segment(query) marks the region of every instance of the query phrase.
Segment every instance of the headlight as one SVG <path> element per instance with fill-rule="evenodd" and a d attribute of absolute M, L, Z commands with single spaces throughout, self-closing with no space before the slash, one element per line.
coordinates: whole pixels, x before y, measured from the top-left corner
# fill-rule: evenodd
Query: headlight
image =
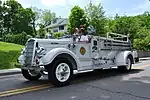
<path fill-rule="evenodd" d="M 25 48 L 22 48 L 21 52 L 22 56 L 25 52 Z"/>
<path fill-rule="evenodd" d="M 39 58 L 40 58 L 46 54 L 46 49 L 43 47 L 39 47 L 37 50 L 37 54 Z"/>

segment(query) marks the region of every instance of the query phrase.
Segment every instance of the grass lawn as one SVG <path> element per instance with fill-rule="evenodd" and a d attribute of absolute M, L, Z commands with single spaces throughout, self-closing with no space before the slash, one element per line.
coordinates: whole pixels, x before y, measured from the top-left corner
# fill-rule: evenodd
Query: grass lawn
<path fill-rule="evenodd" d="M 15 64 L 17 63 L 17 60 L 20 54 L 21 50 L 24 46 L 19 45 L 11 43 L 1 42 L 0 43 L 0 69 L 6 69 L 15 68 Z"/>

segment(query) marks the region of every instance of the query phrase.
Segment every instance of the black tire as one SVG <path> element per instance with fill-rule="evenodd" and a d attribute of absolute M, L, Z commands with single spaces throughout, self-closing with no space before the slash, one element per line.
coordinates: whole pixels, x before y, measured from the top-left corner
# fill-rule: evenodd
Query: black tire
<path fill-rule="evenodd" d="M 139 62 L 139 57 L 137 57 L 136 59 L 135 57 L 135 62 Z"/>
<path fill-rule="evenodd" d="M 50 65 L 52 66 L 48 66 L 48 78 L 51 83 L 57 87 L 60 87 L 65 86 L 69 84 L 72 78 L 73 74 L 73 70 L 71 62 L 70 63 L 67 59 L 61 58 L 60 58 L 56 60 Z M 62 64 L 60 63 L 64 63 L 68 65 L 70 69 L 70 73 L 69 77 L 66 81 L 62 82 L 57 79 L 56 74 L 57 73 L 55 73 L 57 68 L 59 64 Z"/>
<path fill-rule="evenodd" d="M 124 72 L 130 72 L 132 67 L 132 59 L 129 55 L 129 58 L 128 56 L 126 60 L 127 62 L 128 63 L 129 63 L 128 60 L 130 60 L 130 63 L 129 65 L 123 66 L 118 66 L 119 71 Z"/>
<path fill-rule="evenodd" d="M 22 74 L 26 79 L 30 81 L 34 81 L 39 80 L 39 79 L 41 76 L 41 74 L 33 75 L 30 74 L 28 70 L 22 69 Z"/>

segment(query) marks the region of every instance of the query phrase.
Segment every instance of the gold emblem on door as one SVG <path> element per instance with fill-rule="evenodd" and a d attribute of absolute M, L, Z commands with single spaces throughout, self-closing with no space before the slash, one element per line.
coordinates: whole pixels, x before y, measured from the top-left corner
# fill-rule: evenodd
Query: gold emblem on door
<path fill-rule="evenodd" d="M 87 50 L 83 47 L 80 48 L 80 52 L 83 56 L 84 55 L 86 51 Z"/>

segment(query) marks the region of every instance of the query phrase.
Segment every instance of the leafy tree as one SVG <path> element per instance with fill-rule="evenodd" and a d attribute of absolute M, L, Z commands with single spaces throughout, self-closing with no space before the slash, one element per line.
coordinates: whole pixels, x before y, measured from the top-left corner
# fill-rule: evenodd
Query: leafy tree
<path fill-rule="evenodd" d="M 21 8 L 18 10 L 18 13 L 16 13 L 13 21 L 11 22 L 13 22 L 12 26 L 12 30 L 10 30 L 14 33 L 18 33 L 25 32 L 30 35 L 34 36 L 33 32 L 32 23 L 31 25 L 32 18 L 34 15 L 34 14 L 31 9 L 32 8 L 25 8 L 27 9 Z"/>
<path fill-rule="evenodd" d="M 32 18 L 32 24 L 34 31 L 35 34 L 38 34 L 36 32 L 36 28 L 41 27 L 41 24 L 45 27 L 51 24 L 51 21 L 56 18 L 56 13 L 52 12 L 50 11 L 52 10 L 44 9 L 46 10 L 39 9 L 35 7 L 32 7 L 32 11 L 34 12 L 34 16 Z"/>
<path fill-rule="evenodd" d="M 46 34 L 45 29 L 44 31 L 44 26 L 45 25 L 41 24 L 38 26 L 40 27 L 37 33 L 38 33 L 38 37 L 40 38 L 44 38 Z"/>
<path fill-rule="evenodd" d="M 149 23 L 150 17 L 150 13 L 147 11 L 146 11 L 142 14 L 135 17 L 139 19 L 140 19 L 141 23 L 141 27 L 147 27 L 145 28 L 150 29 L 150 21 Z"/>
<path fill-rule="evenodd" d="M 42 11 L 42 17 L 41 15 L 42 18 L 41 19 L 42 23 L 45 27 L 51 24 L 51 21 L 56 18 L 56 13 L 52 12 L 51 11 L 51 10 L 46 9 Z"/>
<path fill-rule="evenodd" d="M 150 42 L 150 30 L 145 28 L 144 26 L 143 28 L 142 28 L 138 31 L 135 39 L 134 40 L 134 48 L 138 49 L 139 50 L 150 50 L 149 44 Z"/>
<path fill-rule="evenodd" d="M 81 24 L 82 25 L 88 26 L 88 24 L 85 14 L 84 10 L 78 6 L 74 6 L 71 10 L 71 12 L 69 16 L 69 20 L 68 27 L 67 28 L 70 33 L 73 33 L 75 28 L 79 28 Z"/>
<path fill-rule="evenodd" d="M 38 7 L 31 7 L 32 11 L 33 11 L 33 15 L 31 19 L 32 21 L 31 22 L 33 29 L 35 35 L 37 35 L 36 27 L 37 29 L 38 26 L 40 21 L 41 15 L 41 11 L 43 10 L 36 8 Z"/>
<path fill-rule="evenodd" d="M 105 13 L 101 4 L 100 3 L 97 5 L 93 5 L 91 1 L 87 6 L 88 7 L 85 7 L 86 16 L 87 16 L 89 24 L 94 26 L 96 30 L 96 33 L 99 34 L 104 34 L 105 32 L 105 24 L 106 22 L 104 14 Z"/>
<path fill-rule="evenodd" d="M 13 24 L 13 21 L 15 17 L 15 15 L 18 11 L 21 7 L 22 8 L 21 4 L 14 0 L 6 0 L 8 1 L 4 1 L 3 6 L 3 16 L 4 14 L 3 18 L 4 16 L 3 22 L 4 20 L 4 28 L 6 28 L 8 34 L 9 33 L 11 32 L 11 28 Z"/>
<path fill-rule="evenodd" d="M 0 37 L 2 37 L 3 33 L 3 10 L 2 1 L 0 0 Z"/>
<path fill-rule="evenodd" d="M 143 12 L 145 13 L 140 15 L 134 16 L 122 16 L 116 15 L 114 19 L 108 19 L 107 21 L 108 29 L 106 30 L 113 32 L 121 34 L 126 34 L 124 35 L 130 34 L 131 40 L 134 45 L 134 48 L 140 50 L 150 50 L 150 46 L 149 45 L 150 41 L 149 37 L 150 39 L 150 22 L 147 20 L 150 20 L 150 16 L 149 12 Z"/>
<path fill-rule="evenodd" d="M 3 29 L 4 33 L 11 33 L 16 34 L 24 32 L 33 36 L 33 29 L 31 23 L 32 20 L 30 19 L 32 18 L 34 14 L 30 8 L 28 8 L 24 9 L 21 4 L 14 0 L 6 0 L 8 1 L 4 1 L 3 4 Z"/>
<path fill-rule="evenodd" d="M 127 16 L 120 16 L 116 15 L 115 19 L 110 21 L 109 23 L 109 27 L 112 32 L 126 35 L 129 34 L 132 42 L 133 42 L 133 40 L 135 37 L 138 31 L 139 28 L 140 30 L 140 22 L 138 18 Z"/>

